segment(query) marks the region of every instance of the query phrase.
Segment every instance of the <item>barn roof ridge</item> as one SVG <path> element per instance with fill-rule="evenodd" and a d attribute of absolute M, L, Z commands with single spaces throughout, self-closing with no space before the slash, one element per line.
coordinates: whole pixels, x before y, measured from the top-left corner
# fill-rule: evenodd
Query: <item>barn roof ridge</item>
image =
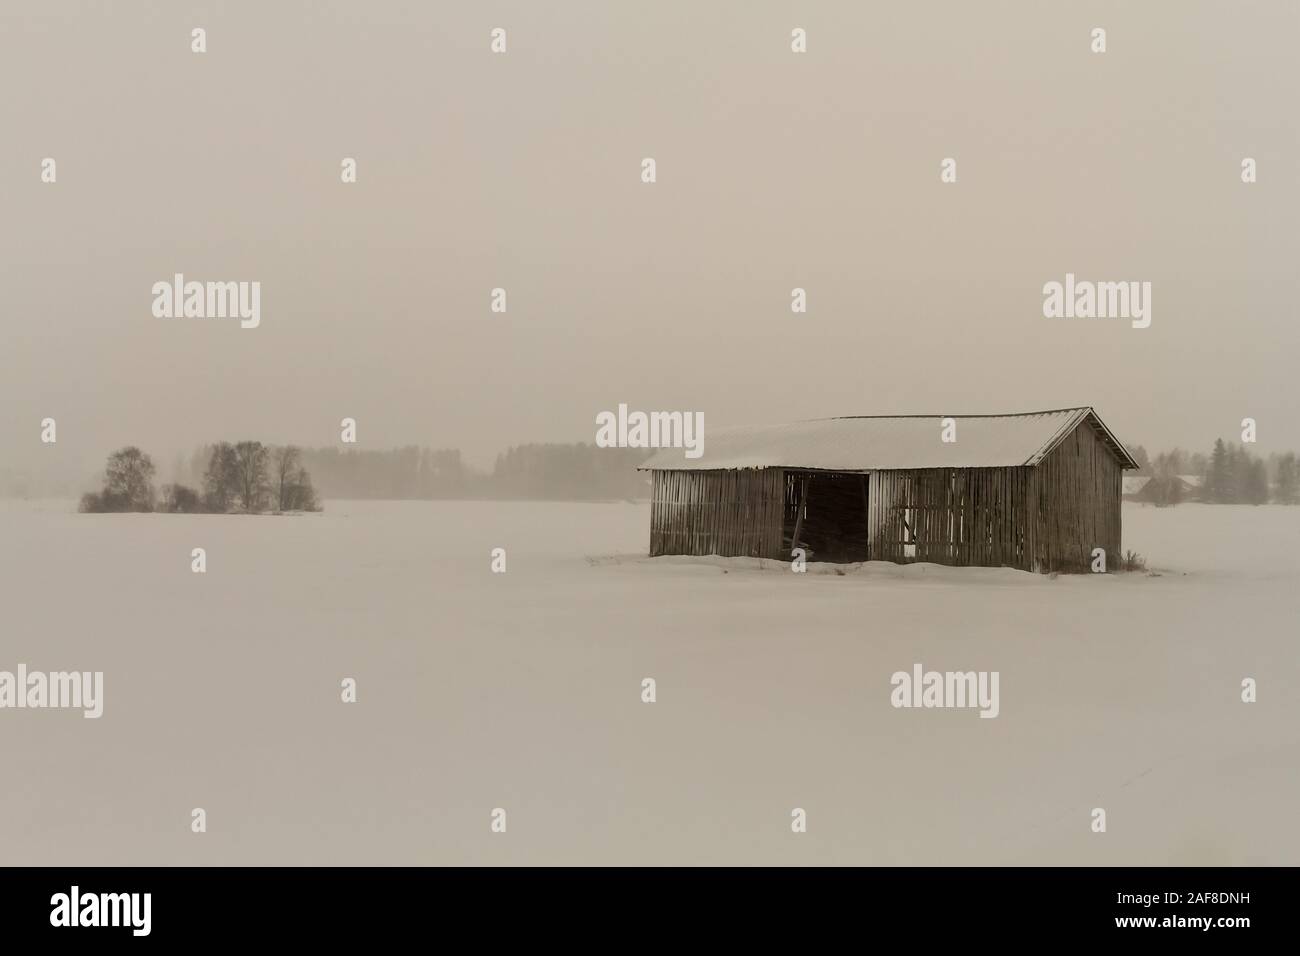
<path fill-rule="evenodd" d="M 913 413 L 901 414 L 851 415 L 830 416 L 824 418 L 806 419 L 802 421 L 824 421 L 868 419 L 915 418 L 930 419 L 948 417 L 959 419 L 964 418 L 1009 418 L 1083 411 L 1093 411 L 1092 406 L 1068 406 L 1059 408 L 1019 412 L 993 413 L 965 413 L 917 414 Z"/>
<path fill-rule="evenodd" d="M 1082 424 L 1087 423 L 1125 470 L 1139 467 L 1129 452 L 1102 421 L 1092 406 L 1085 405 L 1053 409 L 988 415 L 857 415 L 810 419 L 782 424 L 729 426 L 705 434 L 702 457 L 683 460 L 680 450 L 662 449 L 642 464 L 638 470 L 726 470 L 775 467 L 853 472 L 938 468 L 1016 467 L 1037 465 Z M 923 420 L 933 421 L 948 418 L 967 423 L 966 431 L 959 430 L 956 442 L 939 444 L 914 423 Z M 974 422 L 980 427 L 973 439 L 969 435 Z"/>

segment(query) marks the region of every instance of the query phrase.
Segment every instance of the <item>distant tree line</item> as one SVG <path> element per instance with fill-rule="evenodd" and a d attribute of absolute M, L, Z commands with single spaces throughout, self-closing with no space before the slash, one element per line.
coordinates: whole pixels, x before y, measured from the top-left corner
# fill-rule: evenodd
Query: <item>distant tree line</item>
<path fill-rule="evenodd" d="M 1300 504 L 1300 473 L 1295 452 L 1274 453 L 1265 458 L 1253 454 L 1244 446 L 1217 439 L 1209 455 L 1188 452 L 1178 449 L 1158 454 L 1153 461 L 1141 445 L 1128 449 L 1140 466 L 1136 474 L 1151 477 L 1141 496 L 1158 504 L 1177 504 L 1189 495 L 1183 479 L 1190 475 L 1201 479 L 1201 484 L 1195 495 L 1201 502 L 1233 504 Z"/>
<path fill-rule="evenodd" d="M 648 456 L 651 450 L 607 448 L 580 444 L 531 444 L 514 447 L 497 456 L 491 472 L 473 468 L 463 460 L 459 450 L 408 446 L 383 450 L 346 449 L 333 447 L 303 449 L 300 454 L 303 466 L 309 469 L 321 497 L 336 499 L 442 499 L 499 498 L 565 500 L 627 500 L 649 497 L 648 476 L 635 470 Z M 210 449 L 199 449 L 188 465 L 193 480 L 200 481 L 210 457 Z"/>
<path fill-rule="evenodd" d="M 178 483 L 163 485 L 159 493 L 154 486 L 155 466 L 149 455 L 133 446 L 114 451 L 107 460 L 102 491 L 84 494 L 80 502 L 81 512 L 136 512 L 201 513 L 313 511 L 321 510 L 309 471 L 302 464 L 301 450 L 293 446 L 267 446 L 254 440 L 234 443 L 222 442 L 206 447 L 200 490 Z"/>
<path fill-rule="evenodd" d="M 1269 470 L 1264 460 L 1251 454 L 1243 446 L 1225 443 L 1219 438 L 1215 444 L 1205 473 L 1202 494 L 1203 500 L 1215 503 L 1234 503 L 1263 504 L 1269 502 L 1271 495 Z M 1295 454 L 1277 457 L 1275 470 L 1279 478 L 1276 499 L 1279 503 L 1294 504 L 1296 495 L 1295 480 Z"/>
<path fill-rule="evenodd" d="M 390 499 L 499 498 L 561 500 L 634 500 L 649 497 L 649 477 L 636 469 L 652 452 L 646 449 L 599 448 L 593 444 L 530 444 L 515 446 L 497 456 L 491 472 L 476 471 L 462 460 L 459 450 L 410 446 L 386 450 L 303 449 L 245 441 L 215 443 L 196 450 L 188 464 L 190 485 L 177 481 L 155 490 L 156 467 L 148 455 L 132 445 L 108 457 L 101 491 L 82 496 L 81 510 L 99 512 L 132 511 L 210 513 L 320 510 L 319 498 Z M 1158 504 L 1176 504 L 1190 496 L 1209 503 L 1300 504 L 1300 469 L 1295 452 L 1260 458 L 1246 448 L 1218 440 L 1209 456 L 1176 448 L 1151 458 L 1141 445 L 1128 449 L 1140 466 L 1136 474 L 1151 477 L 1141 496 Z M 1199 489 L 1187 487 L 1188 475 L 1201 479 Z M 187 471 L 183 458 L 177 464 L 178 479 Z"/>
<path fill-rule="evenodd" d="M 448 499 L 465 497 L 471 493 L 478 477 L 463 463 L 459 450 L 406 446 L 387 450 L 345 450 L 335 447 L 306 449 L 303 454 L 324 495 L 331 498 L 424 499 Z"/>
<path fill-rule="evenodd" d="M 604 448 L 581 444 L 531 444 L 513 447 L 498 456 L 491 474 L 485 484 L 486 493 L 491 497 L 563 500 L 625 500 L 649 497 L 649 478 L 635 469 L 653 453 L 653 449 L 631 448 Z"/>
<path fill-rule="evenodd" d="M 649 477 L 636 469 L 653 451 L 646 449 L 599 448 L 593 444 L 529 444 L 512 447 L 498 456 L 490 472 L 472 468 L 462 458 L 459 450 L 409 446 L 384 450 L 269 446 L 253 441 L 205 445 L 175 462 L 176 482 L 154 489 L 155 467 L 149 456 L 135 447 L 118 450 L 109 459 L 102 491 L 82 496 L 82 511 L 245 512 L 319 510 L 319 499 L 450 499 L 483 498 L 610 501 L 643 499 L 649 496 Z"/>

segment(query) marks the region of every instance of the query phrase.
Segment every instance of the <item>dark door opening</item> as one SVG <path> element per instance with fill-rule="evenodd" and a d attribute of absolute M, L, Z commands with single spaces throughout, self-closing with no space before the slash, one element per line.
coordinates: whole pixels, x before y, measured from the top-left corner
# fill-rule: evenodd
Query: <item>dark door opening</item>
<path fill-rule="evenodd" d="M 868 560 L 867 475 L 854 473 L 807 471 L 787 471 L 785 477 L 784 540 L 787 555 L 797 547 L 805 549 L 807 560 L 846 563 Z"/>

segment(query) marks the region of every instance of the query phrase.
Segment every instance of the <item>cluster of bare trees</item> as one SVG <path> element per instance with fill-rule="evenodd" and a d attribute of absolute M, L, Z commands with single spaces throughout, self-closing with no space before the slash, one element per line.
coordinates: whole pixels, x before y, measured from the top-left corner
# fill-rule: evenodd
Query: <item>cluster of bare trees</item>
<path fill-rule="evenodd" d="M 152 484 L 156 469 L 149 456 L 134 446 L 115 451 L 108 459 L 102 491 L 83 495 L 80 510 L 84 512 L 147 512 L 200 513 L 314 511 L 321 510 L 309 474 L 303 466 L 299 449 L 294 446 L 267 446 L 255 441 L 211 445 L 201 493 L 180 483 L 163 485 L 160 497 Z"/>
<path fill-rule="evenodd" d="M 319 510 L 310 475 L 301 463 L 301 451 L 296 446 L 266 446 L 256 441 L 243 441 L 235 443 L 221 442 L 211 447 L 207 468 L 203 477 L 203 498 L 208 510 L 222 513 L 234 510 L 249 512 L 274 511 Z"/>

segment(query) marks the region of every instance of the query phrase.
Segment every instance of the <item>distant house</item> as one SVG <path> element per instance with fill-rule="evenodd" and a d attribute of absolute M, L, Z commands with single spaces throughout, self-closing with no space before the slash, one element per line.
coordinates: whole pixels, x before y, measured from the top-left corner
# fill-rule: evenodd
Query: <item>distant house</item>
<path fill-rule="evenodd" d="M 680 449 L 661 449 L 640 467 L 653 473 L 650 554 L 743 555 L 787 559 L 801 547 L 811 560 L 926 562 L 954 565 L 1007 566 L 1031 570 L 1086 570 L 1097 547 L 1114 557 L 1120 551 L 1122 472 L 1139 466 L 1089 406 L 1031 413 L 971 416 L 866 416 L 708 431 L 700 458 L 688 459 Z M 955 420 L 955 441 L 942 441 L 942 419 Z"/>
<path fill-rule="evenodd" d="M 1151 480 L 1151 476 L 1134 475 L 1122 477 L 1122 494 L 1125 499 L 1137 499 L 1143 489 Z"/>
<path fill-rule="evenodd" d="M 1200 500 L 1202 491 L 1203 477 L 1195 475 L 1173 475 L 1142 479 L 1137 491 L 1130 495 L 1128 491 L 1130 482 L 1138 479 L 1128 477 L 1124 479 L 1125 497 L 1135 501 L 1160 505 L 1167 505 Z"/>

